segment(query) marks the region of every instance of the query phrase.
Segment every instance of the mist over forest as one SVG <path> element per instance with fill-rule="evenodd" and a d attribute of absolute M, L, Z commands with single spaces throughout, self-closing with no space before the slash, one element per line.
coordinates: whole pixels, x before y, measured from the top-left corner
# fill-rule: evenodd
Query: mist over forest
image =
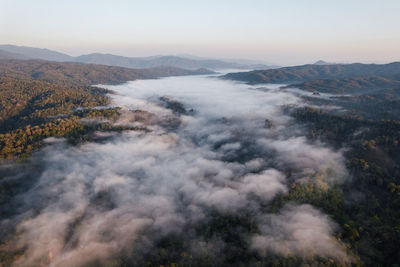
<path fill-rule="evenodd" d="M 225 0 L 182 1 L 100 1 L 1 0 L 0 24 L 0 267 L 267 267 L 400 266 L 400 37 L 398 33 L 400 2 L 396 0 L 309 1 L 239 1 Z"/>
<path fill-rule="evenodd" d="M 1 168 L 1 238 L 2 264 L 16 266 L 145 266 L 166 266 L 283 265 L 313 264 L 322 265 L 361 265 L 376 262 L 392 262 L 395 258 L 379 258 L 379 253 L 392 253 L 389 248 L 382 252 L 375 244 L 377 236 L 386 235 L 386 230 L 370 225 L 376 214 L 371 218 L 361 210 L 364 205 L 379 205 L 371 194 L 391 202 L 381 215 L 380 220 L 386 220 L 387 212 L 396 213 L 397 193 L 396 189 L 398 124 L 395 120 L 384 120 L 382 115 L 396 118 L 398 113 L 387 106 L 381 116 L 354 100 L 364 96 L 373 101 L 385 93 L 387 101 L 398 101 L 396 92 L 389 100 L 388 93 L 396 91 L 397 63 L 385 68 L 383 92 L 355 87 L 356 91 L 318 90 L 321 81 L 314 87 L 310 76 L 303 76 L 308 83 L 255 84 L 245 81 L 230 81 L 229 75 L 195 73 L 166 69 L 136 71 L 120 68 L 108 68 L 107 77 L 102 74 L 103 66 L 14 60 L 3 62 L 2 93 L 26 105 L 9 118 L 4 112 L 1 138 L 3 162 Z M 128 82 L 115 85 L 87 86 L 92 82 L 108 80 L 112 84 L 115 80 Z M 270 70 L 271 74 L 291 71 L 298 75 L 303 75 L 297 68 L 287 69 Z M 330 76 L 338 66 L 308 66 L 323 70 L 330 68 Z M 397 240 L 386 241 L 395 253 Z M 156 75 L 190 75 L 155 79 Z M 21 91 L 20 96 L 6 89 L 11 86 Z M 77 68 L 92 70 L 81 76 Z M 45 71 L 36 76 L 34 65 Z M 35 94 L 29 101 L 24 100 L 26 95 Z M 360 68 L 370 71 L 371 67 L 365 65 Z M 383 79 L 374 78 L 375 84 Z M 61 91 L 53 91 L 56 85 Z M 365 251 L 366 241 L 370 249 Z"/>

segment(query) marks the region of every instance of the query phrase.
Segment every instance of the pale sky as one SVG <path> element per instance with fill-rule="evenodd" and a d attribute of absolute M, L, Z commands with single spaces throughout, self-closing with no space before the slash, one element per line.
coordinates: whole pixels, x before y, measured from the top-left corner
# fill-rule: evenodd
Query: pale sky
<path fill-rule="evenodd" d="M 310 63 L 320 59 L 333 62 L 381 62 L 400 61 L 400 0 L 202 0 L 196 1 L 192 0 L 109 0 L 0 0 L 0 44 L 12 44 L 54 49 L 74 56 L 94 52 L 110 53 L 128 56 L 146 56 L 164 54 L 190 54 L 209 57 L 258 59 L 281 65 L 306 63 Z"/>

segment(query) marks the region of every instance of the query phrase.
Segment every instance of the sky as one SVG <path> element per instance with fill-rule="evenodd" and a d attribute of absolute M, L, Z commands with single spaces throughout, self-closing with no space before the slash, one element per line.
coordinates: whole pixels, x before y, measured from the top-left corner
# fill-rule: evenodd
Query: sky
<path fill-rule="evenodd" d="M 111 1 L 101 0 L 0 0 L 0 43 L 39 47 L 57 50 L 74 56 L 95 52 L 110 53 L 128 56 L 142 56 L 180 54 L 191 54 L 205 57 L 254 59 L 282 65 L 310 63 L 320 59 L 332 62 L 374 62 L 381 63 L 400 60 L 400 0 L 238 0 L 185 0 L 153 0 L 141 1 L 115 0 Z"/>

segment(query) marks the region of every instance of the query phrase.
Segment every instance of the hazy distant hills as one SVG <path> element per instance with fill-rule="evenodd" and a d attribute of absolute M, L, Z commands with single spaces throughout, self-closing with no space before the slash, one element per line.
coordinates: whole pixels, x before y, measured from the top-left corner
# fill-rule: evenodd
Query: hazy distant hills
<path fill-rule="evenodd" d="M 46 49 L 36 48 L 23 46 L 7 45 L 0 45 L 0 50 L 12 53 L 18 57 L 20 58 L 12 58 L 15 59 L 21 59 L 21 57 L 23 57 L 22 59 L 39 59 L 51 61 L 73 61 L 73 57 L 59 52 Z"/>
<path fill-rule="evenodd" d="M 2 50 L 0 50 L 0 59 L 17 59 L 22 60 L 29 59 L 29 58 L 23 55 L 19 54 L 6 51 Z"/>
<path fill-rule="evenodd" d="M 95 53 L 74 57 L 55 51 L 44 49 L 29 47 L 9 45 L 0 45 L 0 59 L 38 59 L 61 62 L 75 62 L 106 65 L 133 68 L 146 68 L 163 67 L 167 66 L 194 70 L 200 68 L 215 69 L 268 69 L 276 67 L 248 61 L 248 63 L 243 63 L 243 60 L 238 60 L 239 62 L 210 59 L 188 56 L 165 56 L 143 57 L 126 57 L 109 54 Z"/>
<path fill-rule="evenodd" d="M 97 53 L 93 54 L 85 55 L 75 58 L 75 61 L 83 63 L 89 63 L 109 65 L 133 68 L 152 68 L 162 66 L 168 66 L 189 69 L 207 68 L 212 69 L 242 68 L 245 68 L 245 66 L 235 63 L 226 62 L 218 60 L 197 60 L 179 57 L 177 56 L 164 56 L 154 57 L 150 59 L 146 58 L 117 56 L 109 54 L 102 54 Z"/>
<path fill-rule="evenodd" d="M 221 78 L 244 81 L 251 84 L 274 83 L 296 83 L 324 79 L 338 79 L 354 77 L 369 76 L 379 76 L 396 80 L 400 80 L 400 61 L 388 64 L 362 64 L 358 63 L 350 64 L 339 64 L 317 65 L 315 64 L 281 68 L 277 69 L 261 70 L 257 70 L 248 72 L 230 73 L 223 76 Z"/>

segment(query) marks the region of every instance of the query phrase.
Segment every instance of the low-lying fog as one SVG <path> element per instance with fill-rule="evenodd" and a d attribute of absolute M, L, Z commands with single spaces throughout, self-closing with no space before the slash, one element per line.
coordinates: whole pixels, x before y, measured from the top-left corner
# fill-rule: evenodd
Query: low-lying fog
<path fill-rule="evenodd" d="M 313 257 L 317 255 L 336 259 L 341 262 L 349 262 L 343 245 L 334 238 L 336 224 L 320 211 L 308 205 L 286 205 L 278 213 L 270 214 L 266 208 L 273 198 L 287 192 L 292 181 L 312 181 L 319 186 L 328 187 L 347 178 L 341 151 L 335 151 L 321 143 L 307 141 L 304 129 L 284 113 L 282 107 L 288 105 L 304 105 L 302 99 L 292 92 L 279 89 L 280 85 L 255 86 L 204 76 L 188 76 L 148 80 L 140 80 L 116 86 L 104 86 L 116 92 L 112 97 L 115 105 L 123 107 L 123 115 L 118 123 L 148 127 L 149 131 L 129 131 L 101 143 L 87 143 L 78 147 L 70 147 L 62 141 L 54 142 L 35 155 L 37 164 L 43 168 L 36 172 L 19 173 L 6 179 L 18 179 L 39 175 L 27 192 L 20 193 L 9 205 L 13 208 L 12 217 L 0 222 L 4 230 L 17 224 L 16 247 L 26 247 L 25 255 L 14 264 L 24 266 L 33 266 L 50 263 L 54 266 L 83 266 L 95 260 L 105 261 L 121 255 L 140 264 L 143 256 L 155 247 L 158 240 L 164 236 L 175 234 L 183 238 L 188 249 L 194 256 L 206 253 L 217 255 L 227 246 L 219 236 L 207 240 L 195 230 L 197 226 L 207 220 L 212 212 L 249 214 L 257 224 L 258 233 L 248 234 L 249 247 L 261 256 L 267 252 L 285 256 Z"/>

